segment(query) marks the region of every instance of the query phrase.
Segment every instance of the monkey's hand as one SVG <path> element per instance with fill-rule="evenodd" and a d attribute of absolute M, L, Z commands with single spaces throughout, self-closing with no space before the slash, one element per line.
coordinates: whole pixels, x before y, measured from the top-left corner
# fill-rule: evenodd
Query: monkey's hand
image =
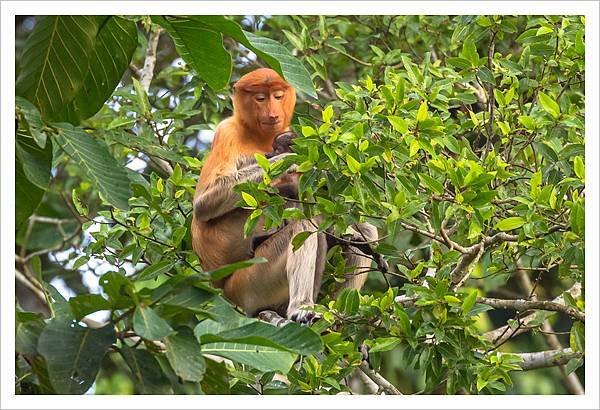
<path fill-rule="evenodd" d="M 277 136 L 274 141 L 272 145 L 273 151 L 265 155 L 266 158 L 270 158 L 277 155 L 284 153 L 292 153 L 291 146 L 296 136 L 293 132 L 289 131 Z"/>

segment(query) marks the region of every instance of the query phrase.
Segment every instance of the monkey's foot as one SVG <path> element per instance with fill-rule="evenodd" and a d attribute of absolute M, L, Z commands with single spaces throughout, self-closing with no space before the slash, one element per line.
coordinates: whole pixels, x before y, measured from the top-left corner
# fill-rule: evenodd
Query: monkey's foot
<path fill-rule="evenodd" d="M 288 318 L 298 323 L 305 324 L 309 325 L 314 323 L 322 317 L 317 313 L 313 311 L 309 310 L 312 307 L 308 306 L 300 306 L 302 307 L 288 311 Z"/>

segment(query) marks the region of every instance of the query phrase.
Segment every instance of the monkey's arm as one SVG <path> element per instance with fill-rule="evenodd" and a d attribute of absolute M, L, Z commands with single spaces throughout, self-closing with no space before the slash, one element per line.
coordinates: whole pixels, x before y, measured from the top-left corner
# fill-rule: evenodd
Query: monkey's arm
<path fill-rule="evenodd" d="M 239 169 L 231 174 L 219 177 L 212 183 L 196 195 L 193 206 L 195 218 L 204 222 L 214 219 L 227 213 L 236 208 L 235 204 L 239 201 L 241 197 L 239 193 L 233 191 L 233 187 L 244 182 L 261 182 L 265 171 L 255 163 L 253 163 Z M 285 153 L 269 158 L 269 162 L 273 163 L 286 157 L 293 154 Z M 288 173 L 293 172 L 297 169 L 297 165 L 293 164 L 285 171 Z"/>

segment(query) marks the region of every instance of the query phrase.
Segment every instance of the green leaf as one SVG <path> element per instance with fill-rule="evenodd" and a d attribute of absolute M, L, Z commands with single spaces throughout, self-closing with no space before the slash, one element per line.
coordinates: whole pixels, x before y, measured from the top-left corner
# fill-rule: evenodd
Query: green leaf
<path fill-rule="evenodd" d="M 369 354 L 379 352 L 389 351 L 395 348 L 403 340 L 397 337 L 382 337 L 376 339 L 369 350 Z"/>
<path fill-rule="evenodd" d="M 308 231 L 304 231 L 295 235 L 292 241 L 293 250 L 294 252 L 299 249 L 313 232 Z"/>
<path fill-rule="evenodd" d="M 173 392 L 168 379 L 165 376 L 159 364 L 153 354 L 146 350 L 131 348 L 124 343 L 119 350 L 120 353 L 131 370 L 136 382 L 136 386 L 141 394 L 172 394 Z"/>
<path fill-rule="evenodd" d="M 583 181 L 585 180 L 585 166 L 583 160 L 580 156 L 576 156 L 574 159 L 574 170 L 578 178 Z"/>
<path fill-rule="evenodd" d="M 395 131 L 397 131 L 403 134 L 407 133 L 408 129 L 408 124 L 403 118 L 395 116 L 388 116 L 387 118 L 390 123 Z"/>
<path fill-rule="evenodd" d="M 558 118 L 560 114 L 560 108 L 557 102 L 551 97 L 544 93 L 540 91 L 538 94 L 538 101 L 544 110 L 548 113 L 554 118 Z"/>
<path fill-rule="evenodd" d="M 39 337 L 44 328 L 45 324 L 41 316 L 37 314 L 29 312 L 24 312 L 17 310 L 16 312 L 15 335 L 15 351 L 19 353 L 26 354 L 33 356 L 38 354 L 37 348 Z"/>
<path fill-rule="evenodd" d="M 323 348 L 323 343 L 319 335 L 311 329 L 296 323 L 289 323 L 282 327 L 278 327 L 261 321 L 254 320 L 240 327 L 215 332 L 215 329 L 219 329 L 216 323 L 199 324 L 194 332 L 204 346 L 204 344 L 219 342 L 234 342 L 250 345 L 272 347 L 274 348 L 304 355 L 309 355 L 319 353 Z"/>
<path fill-rule="evenodd" d="M 132 83 L 134 87 L 135 93 L 141 114 L 145 116 L 149 116 L 151 112 L 148 96 L 146 91 L 139 81 L 139 80 L 132 76 Z"/>
<path fill-rule="evenodd" d="M 264 263 L 268 261 L 262 257 L 256 257 L 251 259 L 226 265 L 217 269 L 207 272 L 207 273 L 213 281 L 219 280 L 224 278 L 228 276 L 237 270 L 246 268 L 258 263 Z"/>
<path fill-rule="evenodd" d="M 53 124 L 58 128 L 58 132 L 55 136 L 54 140 L 83 170 L 85 174 L 93 183 L 107 201 L 114 206 L 124 210 L 128 210 L 128 200 L 131 195 L 131 191 L 129 186 L 130 180 L 125 170 L 110 153 L 104 142 L 91 136 L 80 128 L 67 123 Z"/>
<path fill-rule="evenodd" d="M 309 73 L 300 60 L 293 56 L 291 52 L 279 43 L 269 38 L 261 37 L 249 32 L 243 31 L 237 23 L 222 16 L 193 16 L 191 19 L 208 29 L 219 32 L 234 39 L 257 54 L 257 56 L 282 75 L 297 91 L 305 93 L 310 96 L 316 98 L 317 95 Z"/>
<path fill-rule="evenodd" d="M 473 66 L 472 65 L 470 61 L 464 58 L 458 57 L 450 57 L 447 59 L 447 63 L 454 67 L 456 67 L 460 69 L 469 69 Z"/>
<path fill-rule="evenodd" d="M 346 160 L 348 167 L 349 170 L 353 173 L 359 173 L 361 169 L 361 164 L 353 157 L 349 154 L 346 155 Z"/>
<path fill-rule="evenodd" d="M 474 306 L 476 302 L 478 291 L 475 289 L 470 292 L 464 300 L 461 306 L 461 310 L 464 316 L 465 315 L 469 313 L 469 312 Z"/>
<path fill-rule="evenodd" d="M 136 307 L 133 317 L 133 327 L 135 332 L 144 339 L 153 340 L 160 340 L 173 333 L 173 330 L 165 320 L 156 314 L 152 308 L 144 305 L 140 305 Z"/>
<path fill-rule="evenodd" d="M 359 298 L 359 294 L 357 290 L 353 288 L 345 288 L 342 292 L 338 297 L 335 303 L 334 308 L 339 311 L 347 315 L 355 315 L 358 311 L 360 301 Z"/>
<path fill-rule="evenodd" d="M 48 373 L 52 385 L 58 394 L 83 394 L 91 387 L 99 370 L 101 362 L 109 348 L 116 340 L 115 328 L 111 324 L 98 329 L 94 329 L 81 326 L 74 321 L 64 318 L 56 318 L 49 321 L 39 337 L 38 349 L 41 355 L 45 358 L 48 365 Z"/>
<path fill-rule="evenodd" d="M 175 334 L 170 335 L 165 338 L 166 354 L 168 360 L 177 376 L 184 380 L 195 382 L 200 382 L 203 378 L 205 371 L 206 364 L 201 351 L 200 345 L 191 328 L 185 327 L 180 327 Z"/>
<path fill-rule="evenodd" d="M 68 302 L 75 318 L 78 320 L 91 313 L 103 310 L 110 310 L 112 306 L 109 301 L 105 299 L 99 294 L 86 294 L 84 295 L 78 295 L 69 299 Z"/>
<path fill-rule="evenodd" d="M 102 107 L 105 102 L 112 94 L 128 67 L 137 45 L 137 28 L 135 22 L 127 19 L 115 16 L 95 16 L 99 22 L 100 28 L 95 40 L 94 46 L 90 54 L 90 62 L 82 86 L 78 89 L 69 105 L 60 113 L 60 118 L 76 124 L 96 114 Z"/>
<path fill-rule="evenodd" d="M 575 352 L 585 352 L 585 328 L 584 324 L 578 321 L 575 321 L 572 326 L 570 332 L 570 345 L 571 349 Z"/>
<path fill-rule="evenodd" d="M 15 98 L 15 103 L 18 113 L 20 113 L 20 120 L 24 120 L 26 127 L 21 127 L 21 124 L 18 124 L 18 129 L 26 128 L 27 134 L 31 135 L 40 148 L 44 148 L 46 144 L 47 136 L 46 132 L 43 130 L 44 126 L 40 113 L 36 106 L 24 98 L 17 96 Z"/>
<path fill-rule="evenodd" d="M 479 57 L 475 43 L 471 39 L 464 41 L 461 56 L 461 57 L 467 60 L 471 63 L 473 67 L 477 67 L 479 64 Z"/>
<path fill-rule="evenodd" d="M 420 104 L 416 117 L 416 121 L 419 123 L 424 121 L 428 118 L 427 103 L 428 102 L 424 101 Z"/>
<path fill-rule="evenodd" d="M 38 17 L 35 27 L 25 43 L 20 61 L 21 70 L 16 83 L 16 94 L 25 98 L 38 107 L 43 118 L 51 120 L 65 120 L 60 115 L 62 110 L 73 98 L 78 90 L 82 87 L 90 62 L 90 58 L 93 52 L 98 28 L 97 19 L 93 16 L 42 16 Z"/>
<path fill-rule="evenodd" d="M 258 202 L 257 201 L 253 196 L 246 192 L 242 192 L 241 195 L 245 203 L 249 206 L 253 208 L 255 208 L 258 206 Z"/>
<path fill-rule="evenodd" d="M 18 205 L 15 209 L 15 220 L 17 229 L 34 212 L 41 200 L 47 187 L 51 177 L 52 149 L 52 144 L 48 142 L 42 149 L 31 136 L 19 133 L 16 136 L 15 152 L 16 156 L 15 169 L 15 200 Z"/>
<path fill-rule="evenodd" d="M 329 105 L 323 110 L 322 114 L 322 118 L 324 123 L 331 123 L 331 120 L 334 114 L 333 106 Z"/>
<path fill-rule="evenodd" d="M 444 194 L 444 189 L 443 184 L 426 174 L 420 173 L 418 173 L 419 178 L 422 184 L 428 189 L 440 195 Z"/>
<path fill-rule="evenodd" d="M 576 234 L 581 238 L 584 238 L 585 234 L 585 211 L 582 205 L 581 201 L 577 201 L 572 204 L 570 215 L 570 224 L 572 231 Z"/>
<path fill-rule="evenodd" d="M 152 20 L 167 30 L 173 39 L 178 53 L 199 75 L 213 90 L 218 91 L 227 86 L 231 75 L 232 67 L 231 57 L 223 45 L 223 37 L 222 33 L 203 28 L 194 20 L 189 18 L 170 16 L 166 18 L 159 16 L 152 16 Z"/>
<path fill-rule="evenodd" d="M 521 217 L 511 217 L 504 219 L 497 223 L 495 227 L 497 229 L 503 231 L 508 231 L 519 228 L 520 227 L 524 225 L 526 221 Z"/>
<path fill-rule="evenodd" d="M 154 263 L 147 267 L 142 270 L 139 275 L 137 279 L 140 280 L 151 280 L 156 278 L 160 275 L 168 272 L 175 266 L 176 262 L 167 259 L 163 259 L 156 263 Z"/>

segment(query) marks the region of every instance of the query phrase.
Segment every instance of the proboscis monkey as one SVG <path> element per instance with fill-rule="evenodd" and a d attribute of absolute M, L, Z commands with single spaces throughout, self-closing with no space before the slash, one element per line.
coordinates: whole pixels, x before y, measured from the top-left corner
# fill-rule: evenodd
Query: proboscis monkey
<path fill-rule="evenodd" d="M 214 285 L 222 288 L 227 297 L 245 310 L 247 315 L 254 316 L 264 309 L 272 309 L 293 320 L 303 322 L 311 321 L 314 315 L 303 308 L 312 306 L 320 288 L 327 250 L 327 242 L 324 234 L 314 232 L 294 253 L 291 243 L 293 237 L 303 231 L 316 231 L 317 220 L 291 221 L 253 248 L 253 236 L 265 235 L 261 228 L 257 228 L 251 237 L 244 238 L 243 228 L 250 211 L 234 206 L 241 198 L 232 188 L 243 181 L 262 181 L 263 171 L 255 162 L 253 155 L 257 153 L 266 154 L 272 164 L 290 153 L 289 146 L 293 137 L 289 131 L 296 99 L 295 89 L 272 69 L 262 68 L 244 75 L 233 87 L 233 116 L 222 121 L 217 127 L 211 150 L 202 169 L 195 193 L 192 227 L 193 248 L 199 256 L 204 270 L 212 270 L 228 264 L 248 259 L 254 256 L 266 258 L 268 262 L 239 270 Z M 289 189 L 297 189 L 297 174 L 293 165 L 283 176 L 273 181 L 272 185 L 283 188 L 290 197 Z M 370 260 L 357 249 L 348 256 L 348 264 L 363 268 L 370 265 Z M 366 273 L 351 276 L 345 286 L 360 288 L 366 279 Z M 373 226 L 356 226 L 367 240 L 377 239 L 377 233 Z"/>

